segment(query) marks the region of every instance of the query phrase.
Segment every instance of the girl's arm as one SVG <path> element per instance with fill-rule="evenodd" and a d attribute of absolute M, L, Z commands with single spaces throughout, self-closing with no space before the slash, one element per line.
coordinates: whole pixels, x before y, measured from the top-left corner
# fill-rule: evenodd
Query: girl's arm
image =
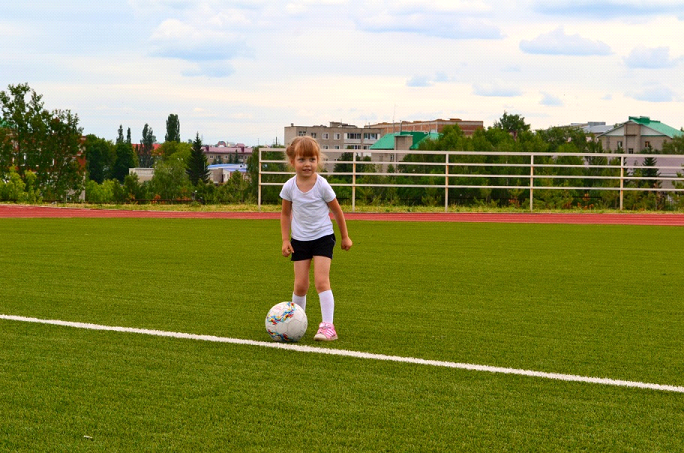
<path fill-rule="evenodd" d="M 339 227 L 341 238 L 341 248 L 346 251 L 352 247 L 353 243 L 349 236 L 345 218 L 344 214 L 338 202 L 337 197 L 330 202 L 329 201 L 328 205 Z"/>
<path fill-rule="evenodd" d="M 284 199 L 282 201 L 282 205 L 280 221 L 281 227 L 282 249 L 282 255 L 285 257 L 289 256 L 290 254 L 294 252 L 290 240 L 291 217 L 292 209 L 292 202 Z"/>

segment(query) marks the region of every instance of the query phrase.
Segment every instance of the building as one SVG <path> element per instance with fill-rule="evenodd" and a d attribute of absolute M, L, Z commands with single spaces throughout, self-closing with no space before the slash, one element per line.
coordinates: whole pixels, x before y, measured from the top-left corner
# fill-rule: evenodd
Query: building
<path fill-rule="evenodd" d="M 381 130 L 367 126 L 362 127 L 340 122 L 330 122 L 328 126 L 321 125 L 313 126 L 296 126 L 292 123 L 284 129 L 285 144 L 291 143 L 296 137 L 303 136 L 309 136 L 317 140 L 328 160 L 337 160 L 345 150 L 360 150 L 369 149 L 381 136 Z"/>
<path fill-rule="evenodd" d="M 405 151 L 417 149 L 422 141 L 427 139 L 436 140 L 439 138 L 439 133 L 435 132 L 409 131 L 402 131 L 404 132 L 390 133 L 386 134 L 369 149 L 375 151 L 380 151 L 384 150 L 391 151 Z M 401 161 L 407 153 L 388 153 L 386 154 L 373 154 L 372 160 L 375 161 L 389 163 Z"/>
<path fill-rule="evenodd" d="M 247 168 L 246 164 L 216 164 L 214 165 L 209 165 L 207 168 L 209 172 L 209 180 L 215 184 L 222 184 L 228 181 L 233 173 L 237 172 L 241 173 L 243 177 L 247 178 Z M 141 183 L 150 181 L 154 177 L 155 169 L 153 168 L 129 168 L 129 174 L 138 176 L 138 181 Z"/>
<path fill-rule="evenodd" d="M 244 164 L 216 164 L 214 165 L 209 165 L 208 169 L 210 173 L 210 180 L 215 184 L 223 184 L 229 180 L 233 173 L 238 172 L 242 175 L 243 179 L 247 177 L 247 166 Z"/>
<path fill-rule="evenodd" d="M 682 131 L 655 120 L 652 120 L 648 117 L 641 116 L 639 117 L 629 117 L 628 121 L 610 129 L 606 132 L 597 136 L 597 139 L 601 141 L 603 149 L 607 151 L 615 151 L 622 150 L 630 154 L 639 153 L 643 150 L 650 149 L 657 151 L 662 150 L 664 144 L 670 141 L 674 138 L 684 135 Z"/>
<path fill-rule="evenodd" d="M 434 132 L 441 133 L 444 127 L 450 125 L 458 125 L 460 129 L 464 132 L 465 136 L 472 136 L 476 130 L 485 128 L 482 121 L 463 120 L 459 118 L 452 118 L 447 120 L 441 119 L 437 119 L 429 121 L 405 121 L 389 123 L 385 122 L 370 125 L 368 127 L 380 129 L 382 136 L 389 134 L 403 132 L 424 132 L 429 133 Z"/>
<path fill-rule="evenodd" d="M 607 132 L 614 128 L 613 126 L 607 125 L 606 122 L 587 122 L 585 123 L 572 123 L 569 127 L 574 127 L 581 128 L 585 134 L 590 135 L 599 135 Z"/>
<path fill-rule="evenodd" d="M 248 147 L 241 143 L 229 146 L 224 143 L 226 142 L 220 142 L 218 146 L 203 145 L 204 153 L 210 165 L 217 164 L 226 164 L 230 163 L 235 164 L 245 164 L 253 151 L 253 147 Z"/>

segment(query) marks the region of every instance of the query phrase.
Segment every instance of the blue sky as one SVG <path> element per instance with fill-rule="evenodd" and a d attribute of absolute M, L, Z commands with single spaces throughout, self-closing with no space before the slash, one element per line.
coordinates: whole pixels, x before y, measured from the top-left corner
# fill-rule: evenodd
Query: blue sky
<path fill-rule="evenodd" d="M 454 117 L 482 121 L 489 127 L 506 112 L 521 115 L 535 129 L 586 121 L 624 122 L 628 116 L 649 116 L 679 129 L 684 126 L 684 86 L 680 81 L 684 63 L 684 3 L 676 1 L 539 1 L 496 2 L 488 0 L 382 0 L 364 1 L 342 0 L 235 0 L 113 0 L 98 3 L 87 0 L 29 0 L 3 4 L 0 19 L 0 90 L 24 82 L 43 95 L 47 109 L 68 109 L 79 116 L 84 133 L 114 140 L 120 124 L 132 131 L 133 140 L 139 141 L 146 122 L 162 142 L 169 113 L 178 114 L 184 141 L 199 132 L 206 144 L 222 140 L 253 145 L 283 142 L 283 126 L 324 124 L 339 120 L 360 126 L 374 122 L 425 120 Z"/>

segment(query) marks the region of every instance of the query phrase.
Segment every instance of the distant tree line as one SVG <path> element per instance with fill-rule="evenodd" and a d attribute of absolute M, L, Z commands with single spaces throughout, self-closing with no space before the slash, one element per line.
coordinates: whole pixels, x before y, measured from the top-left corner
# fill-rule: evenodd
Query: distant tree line
<path fill-rule="evenodd" d="M 181 142 L 179 115 L 171 114 L 167 118 L 165 142 L 159 145 L 150 124 L 144 125 L 139 143 L 133 143 L 131 129 L 120 125 L 115 142 L 92 135 L 83 136 L 78 117 L 67 110 L 46 111 L 41 97 L 27 84 L 9 85 L 7 91 L 0 92 L 1 113 L 0 120 L 0 201 L 35 203 L 43 201 L 77 201 L 85 192 L 85 200 L 94 203 L 200 202 L 217 203 L 242 203 L 254 200 L 256 191 L 239 172 L 235 172 L 228 182 L 218 187 L 209 181 L 208 163 L 202 148 L 202 141 L 198 132 L 194 141 Z M 151 181 L 141 183 L 136 175 L 129 174 L 129 169 L 134 167 L 155 168 L 154 176 Z"/>
<path fill-rule="evenodd" d="M 457 125 L 445 127 L 438 139 L 422 141 L 418 149 L 405 156 L 401 162 L 383 167 L 366 156 L 357 167 L 357 184 L 393 184 L 399 187 L 357 187 L 356 202 L 362 204 L 443 206 L 445 201 L 444 179 L 445 167 L 434 163 L 447 163 L 444 155 L 426 153 L 421 151 L 468 151 L 521 153 L 504 156 L 477 154 L 462 156 L 449 156 L 449 185 L 491 186 L 487 188 L 452 188 L 448 190 L 449 204 L 458 206 L 517 207 L 529 207 L 529 189 L 511 189 L 497 186 L 529 186 L 529 171 L 530 157 L 524 153 L 543 153 L 535 158 L 535 186 L 543 186 L 544 190 L 535 190 L 534 199 L 535 207 L 553 209 L 584 208 L 619 208 L 619 193 L 615 190 L 602 190 L 598 188 L 619 187 L 619 181 L 593 179 L 597 176 L 620 176 L 620 170 L 608 166 L 619 166 L 621 158 L 629 161 L 629 156 L 608 158 L 599 141 L 594 140 L 578 127 L 558 127 L 532 132 L 522 116 L 506 114 L 490 128 L 478 130 L 471 136 L 466 136 Z M 625 191 L 624 204 L 625 209 L 676 209 L 684 207 L 684 198 L 662 191 Z M 645 148 L 641 154 L 654 154 L 639 162 L 627 162 L 640 166 L 625 173 L 629 178 L 623 187 L 657 189 L 661 187 L 659 181 L 647 179 L 660 177 L 657 167 L 657 156 L 651 148 Z M 684 137 L 678 137 L 666 144 L 660 154 L 684 154 Z M 351 199 L 351 187 L 336 187 L 339 199 Z M 351 172 L 351 164 L 336 164 L 332 173 Z M 351 183 L 352 176 L 330 176 L 330 182 Z M 354 150 L 340 156 L 340 161 L 352 161 Z M 541 167 L 545 164 L 574 165 L 578 167 L 560 168 Z M 434 185 L 436 188 L 401 187 L 405 185 Z M 569 155 L 575 153 L 591 153 L 591 157 L 584 158 Z M 577 179 L 553 178 L 558 175 L 571 175 Z M 568 187 L 587 186 L 588 190 L 575 190 Z M 675 183 L 675 187 L 684 188 L 684 178 L 682 183 Z M 391 173 L 387 176 L 380 176 L 373 173 Z M 599 167 L 589 169 L 585 164 Z M 521 167 L 507 166 L 521 163 Z M 625 153 L 620 149 L 615 154 Z"/>
<path fill-rule="evenodd" d="M 131 129 L 120 125 L 115 143 L 93 135 L 82 136 L 77 116 L 66 110 L 46 111 L 40 96 L 25 83 L 0 92 L 0 200 L 31 203 L 49 200 L 74 200 L 85 190 L 86 201 L 94 203 L 142 203 L 159 202 L 238 203 L 255 202 L 258 195 L 259 170 L 287 171 L 284 163 L 259 163 L 259 147 L 247 161 L 247 179 L 236 171 L 226 183 L 218 186 L 209 181 L 208 164 L 198 132 L 193 140 L 181 141 L 179 115 L 169 114 L 166 124 L 165 143 L 158 144 L 152 128 L 145 123 L 139 143 L 133 143 Z M 619 165 L 621 157 L 608 158 L 599 143 L 576 127 L 557 127 L 532 132 L 523 117 L 506 113 L 490 127 L 466 136 L 458 126 L 446 126 L 437 140 L 426 140 L 400 162 L 382 167 L 368 157 L 359 158 L 357 184 L 398 185 L 394 187 L 357 187 L 356 202 L 360 204 L 411 205 L 444 205 L 444 166 L 432 164 L 446 163 L 444 155 L 430 154 L 424 151 L 469 151 L 522 153 L 518 156 L 471 155 L 459 157 L 461 165 L 450 165 L 450 185 L 491 186 L 487 188 L 453 188 L 448 190 L 449 204 L 464 206 L 525 207 L 529 202 L 529 190 L 500 187 L 529 185 L 529 168 L 508 165 L 529 163 L 529 151 L 548 155 L 535 158 L 535 164 L 577 164 L 572 170 L 536 166 L 535 177 L 537 183 L 554 190 L 535 190 L 535 208 L 618 208 L 618 192 L 598 189 L 618 186 L 618 181 L 592 179 L 596 176 L 619 176 L 619 170 L 607 166 Z M 682 197 L 655 191 L 626 191 L 624 203 L 626 209 L 656 209 L 684 207 Z M 659 188 L 658 175 L 656 154 L 646 158 L 628 175 L 636 179 L 627 180 L 627 188 Z M 277 185 L 262 187 L 262 203 L 279 203 L 280 186 L 290 175 L 274 175 L 267 179 Z M 666 143 L 660 154 L 684 154 L 684 136 Z M 155 168 L 153 180 L 141 183 L 136 175 L 128 174 L 131 167 Z M 351 187 L 336 186 L 336 191 L 341 201 L 352 199 Z M 352 177 L 347 175 L 327 175 L 331 183 L 350 183 Z M 284 160 L 282 151 L 264 152 L 263 160 Z M 351 164 L 337 163 L 333 173 L 351 173 Z M 351 161 L 356 150 L 347 150 L 339 161 Z M 552 177 L 570 173 L 580 178 L 571 180 Z M 589 158 L 574 157 L 571 153 L 591 153 Z M 591 188 L 587 190 L 571 189 L 572 185 Z M 492 164 L 488 166 L 468 166 L 469 163 Z M 674 183 L 676 188 L 684 188 L 684 181 Z M 434 186 L 426 188 L 409 187 L 416 184 Z M 651 148 L 641 152 L 652 155 Z M 383 169 L 390 175 L 378 175 Z M 585 163 L 599 168 L 586 168 Z"/>
<path fill-rule="evenodd" d="M 478 130 L 471 136 L 466 136 L 457 125 L 445 127 L 437 140 L 424 140 L 417 150 L 410 152 L 399 162 L 391 164 L 373 162 L 369 156 L 361 157 L 358 150 L 348 150 L 341 155 L 328 178 L 331 183 L 350 184 L 353 176 L 339 173 L 352 173 L 352 164 L 348 164 L 357 152 L 355 202 L 361 205 L 442 206 L 445 202 L 445 156 L 425 151 L 470 151 L 475 153 L 465 156 L 449 156 L 449 185 L 489 186 L 485 188 L 449 188 L 448 195 L 449 205 L 472 207 L 529 208 L 529 171 L 530 157 L 523 153 L 540 153 L 535 158 L 535 187 L 544 187 L 534 191 L 535 207 L 541 209 L 619 209 L 619 191 L 605 189 L 619 187 L 619 180 L 597 178 L 620 177 L 620 168 L 608 168 L 622 163 L 639 168 L 626 170 L 624 188 L 649 190 L 628 190 L 624 192 L 623 205 L 625 209 L 678 209 L 684 207 L 684 197 L 676 194 L 650 190 L 660 188 L 657 154 L 650 148 L 642 149 L 640 154 L 652 154 L 638 163 L 621 149 L 609 154 L 624 154 L 624 156 L 607 156 L 600 142 L 589 136 L 580 127 L 558 127 L 532 132 L 522 116 L 506 114 L 490 128 Z M 659 154 L 684 154 L 684 136 L 680 136 L 665 144 Z M 262 201 L 268 203 L 278 203 L 277 186 L 263 186 Z M 350 201 L 352 197 L 352 187 L 335 186 L 338 199 Z M 281 171 L 285 168 L 272 163 L 262 167 L 268 171 Z M 283 175 L 269 175 L 268 182 L 284 181 Z M 676 188 L 684 188 L 684 179 L 673 182 Z M 489 155 L 485 152 L 509 152 L 506 156 Z M 575 167 L 551 168 L 542 165 L 570 165 Z M 585 158 L 570 155 L 578 153 L 591 155 Z M 573 175 L 573 179 L 555 177 Z M 282 155 L 268 160 L 282 159 Z M 585 186 L 585 190 L 571 189 Z M 433 187 L 410 187 L 416 185 Z M 377 186 L 361 187 L 365 184 Z"/>

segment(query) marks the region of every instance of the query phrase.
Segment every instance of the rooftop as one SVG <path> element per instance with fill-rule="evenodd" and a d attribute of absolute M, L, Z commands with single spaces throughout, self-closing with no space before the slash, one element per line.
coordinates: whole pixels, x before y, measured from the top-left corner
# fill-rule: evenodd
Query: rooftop
<path fill-rule="evenodd" d="M 439 138 L 439 133 L 430 133 L 418 131 L 405 131 L 396 133 L 386 134 L 370 147 L 371 150 L 395 150 L 395 136 L 413 136 L 413 143 L 410 149 L 412 150 L 417 149 L 421 141 L 428 139 L 435 140 Z"/>
<path fill-rule="evenodd" d="M 667 125 L 656 120 L 652 120 L 648 117 L 642 116 L 638 117 L 634 117 L 630 116 L 628 120 L 652 129 L 664 135 L 666 135 L 672 138 L 679 136 L 684 135 L 684 132 Z"/>

